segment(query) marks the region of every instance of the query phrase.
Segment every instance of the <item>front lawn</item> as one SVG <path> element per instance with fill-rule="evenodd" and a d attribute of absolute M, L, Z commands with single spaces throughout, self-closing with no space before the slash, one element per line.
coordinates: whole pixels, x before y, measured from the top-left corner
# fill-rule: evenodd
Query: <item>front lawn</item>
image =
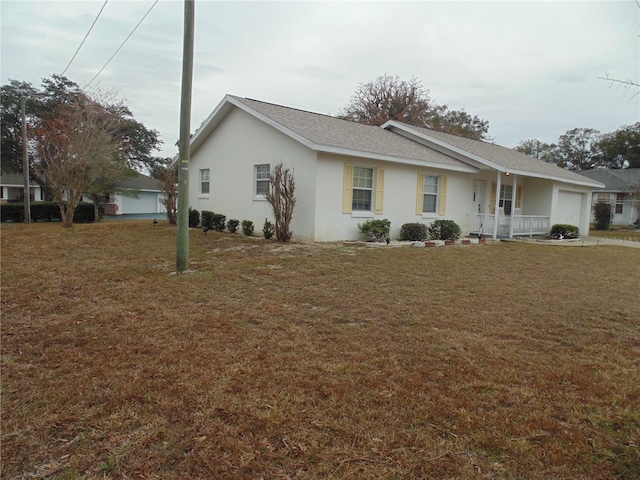
<path fill-rule="evenodd" d="M 431 248 L 358 248 L 339 245 L 287 245 L 225 233 L 191 231 L 191 274 L 175 275 L 175 228 L 144 221 L 79 225 L 64 230 L 59 224 L 1 225 L 2 356 L 2 478 L 225 479 L 620 478 L 640 477 L 640 267 L 640 250 L 610 246 L 559 248 L 527 243 Z"/>

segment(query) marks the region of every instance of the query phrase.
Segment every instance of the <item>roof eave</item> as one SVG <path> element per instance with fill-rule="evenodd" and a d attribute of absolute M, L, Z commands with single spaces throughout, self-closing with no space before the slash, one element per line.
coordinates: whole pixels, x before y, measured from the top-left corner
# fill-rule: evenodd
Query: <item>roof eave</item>
<path fill-rule="evenodd" d="M 319 152 L 327 153 L 378 160 L 401 164 L 418 166 L 453 171 L 468 173 L 478 173 L 478 169 L 470 166 L 454 166 L 426 160 L 412 159 L 381 154 L 377 154 L 369 152 L 326 145 L 318 145 L 313 149 Z"/>
<path fill-rule="evenodd" d="M 427 143 L 427 146 L 447 155 L 451 156 L 452 153 L 458 156 L 455 157 L 461 161 L 472 161 L 488 167 L 500 172 L 505 173 L 509 170 L 505 167 L 489 160 L 471 153 L 422 133 L 415 130 L 397 121 L 389 120 L 380 127 L 392 131 L 399 130 L 405 134 L 402 136 L 412 136 L 422 140 Z"/>

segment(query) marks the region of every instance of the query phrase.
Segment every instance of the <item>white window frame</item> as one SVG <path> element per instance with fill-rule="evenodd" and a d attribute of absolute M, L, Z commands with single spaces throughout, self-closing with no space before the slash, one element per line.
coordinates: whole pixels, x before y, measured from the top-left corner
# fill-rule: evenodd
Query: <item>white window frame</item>
<path fill-rule="evenodd" d="M 513 193 L 513 185 L 508 185 L 502 184 L 500 190 L 499 207 L 504 208 L 505 215 L 510 216 L 513 212 L 515 207 L 512 203 Z M 507 210 L 507 202 L 510 206 L 509 210 Z"/>
<path fill-rule="evenodd" d="M 423 195 L 423 217 L 430 217 L 439 215 L 439 203 L 441 184 L 441 177 L 436 175 L 430 175 L 424 174 Z M 435 199 L 434 207 L 433 211 L 425 210 L 425 201 L 427 196 L 436 198 Z M 428 179 L 435 179 L 436 192 L 427 192 L 427 185 Z"/>
<path fill-rule="evenodd" d="M 270 164 L 258 164 L 254 166 L 254 198 L 259 199 L 264 199 L 265 194 L 269 191 L 270 177 Z"/>
<path fill-rule="evenodd" d="M 199 169 L 199 173 L 200 195 L 206 196 L 210 195 L 211 188 L 210 175 L 210 169 Z M 204 191 L 205 189 L 203 188 L 206 183 L 206 192 Z M 204 178 L 206 173 L 206 179 Z"/>
<path fill-rule="evenodd" d="M 374 211 L 375 203 L 374 194 L 375 196 L 375 168 L 364 166 L 354 166 L 353 180 L 352 185 L 352 212 L 356 214 L 361 213 L 370 213 Z M 358 204 L 363 202 L 361 200 L 356 198 L 356 192 L 369 192 L 369 208 L 358 208 Z M 360 180 L 369 180 L 369 177 L 358 176 L 357 171 L 371 171 L 370 182 L 371 182 L 370 186 L 362 185 Z M 358 186 L 356 184 L 358 180 Z"/>

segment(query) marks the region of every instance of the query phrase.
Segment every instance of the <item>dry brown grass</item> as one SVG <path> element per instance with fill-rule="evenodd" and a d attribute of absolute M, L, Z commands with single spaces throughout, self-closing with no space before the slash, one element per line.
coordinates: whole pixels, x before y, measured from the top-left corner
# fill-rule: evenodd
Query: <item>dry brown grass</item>
<path fill-rule="evenodd" d="M 2 478 L 236 479 L 315 478 L 337 479 L 508 478 L 638 478 L 640 472 L 640 303 L 638 297 L 640 250 L 610 246 L 562 248 L 520 243 L 431 249 L 350 248 L 339 245 L 283 245 L 234 235 L 191 231 L 191 275 L 174 275 L 175 230 L 162 222 L 155 229 L 150 222 L 115 222 L 64 229 L 55 224 L 2 225 Z"/>

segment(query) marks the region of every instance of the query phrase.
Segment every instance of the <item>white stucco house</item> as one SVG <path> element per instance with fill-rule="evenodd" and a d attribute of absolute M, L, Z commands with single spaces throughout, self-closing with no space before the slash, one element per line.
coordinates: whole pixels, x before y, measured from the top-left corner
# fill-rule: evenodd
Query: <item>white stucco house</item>
<path fill-rule="evenodd" d="M 592 204 L 599 202 L 607 203 L 611 205 L 611 225 L 631 225 L 638 221 L 640 217 L 640 168 L 630 168 L 628 169 L 598 169 L 583 171 L 580 172 L 581 175 L 604 184 L 602 188 L 594 189 L 592 200 Z"/>
<path fill-rule="evenodd" d="M 20 173 L 10 173 L 0 175 L 0 203 L 11 202 L 22 202 L 24 199 L 24 176 Z M 44 200 L 44 192 L 40 185 L 30 178 L 29 187 L 31 201 L 40 201 Z"/>
<path fill-rule="evenodd" d="M 418 222 L 428 224 L 437 219 L 453 219 L 465 233 L 497 237 L 547 233 L 555 222 L 577 225 L 585 235 L 589 228 L 591 191 L 603 184 L 507 148 L 391 121 L 379 127 L 365 125 L 329 116 L 235 96 L 226 95 L 191 139 L 191 161 L 189 166 L 190 208 L 220 213 L 232 218 L 252 220 L 257 227 L 273 217 L 270 206 L 263 196 L 273 167 L 279 163 L 294 170 L 297 200 L 291 227 L 296 241 L 340 241 L 360 238 L 358 224 L 371 219 L 390 219 L 393 239 L 403 224 Z"/>

